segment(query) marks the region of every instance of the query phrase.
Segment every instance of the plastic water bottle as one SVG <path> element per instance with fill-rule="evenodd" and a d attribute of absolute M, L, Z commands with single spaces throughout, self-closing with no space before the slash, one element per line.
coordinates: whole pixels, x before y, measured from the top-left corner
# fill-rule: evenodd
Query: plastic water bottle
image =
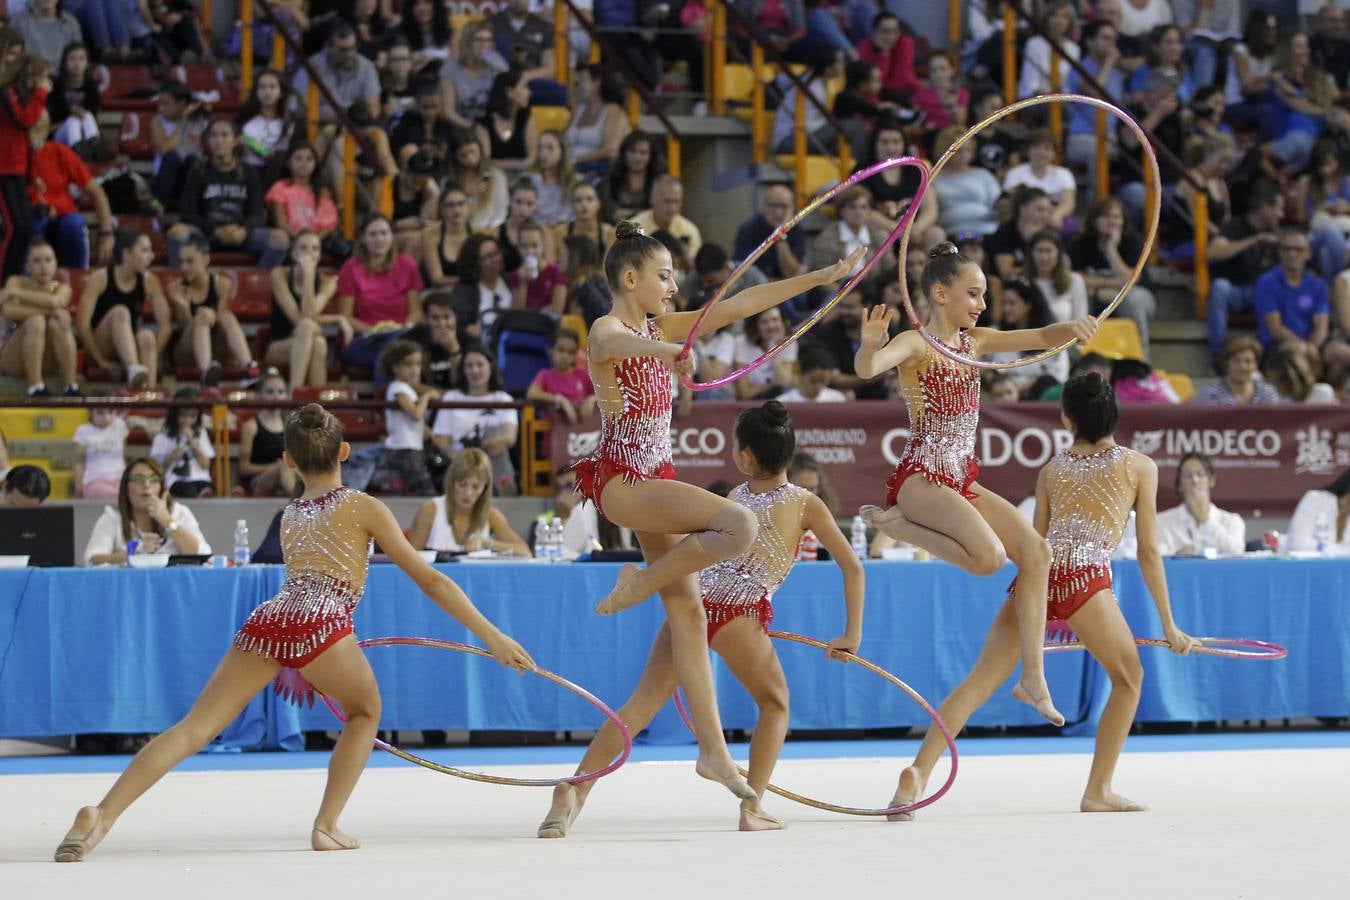
<path fill-rule="evenodd" d="M 797 559 L 801 561 L 816 561 L 818 558 L 818 551 L 819 545 L 818 540 L 814 534 L 808 530 L 803 535 L 799 543 Z"/>
<path fill-rule="evenodd" d="M 860 559 L 868 558 L 867 525 L 862 516 L 858 515 L 852 519 L 851 536 L 851 543 L 854 554 Z"/>
<path fill-rule="evenodd" d="M 1316 518 L 1314 528 L 1314 537 L 1316 544 L 1316 551 L 1320 554 L 1326 554 L 1334 543 L 1334 537 L 1330 517 L 1324 513 L 1320 513 Z"/>
<path fill-rule="evenodd" d="M 553 518 L 552 531 L 551 551 L 553 561 L 558 562 L 564 561 L 565 550 L 564 545 L 564 537 L 565 523 L 561 518 Z"/>
<path fill-rule="evenodd" d="M 251 555 L 248 526 L 246 519 L 239 519 L 236 524 L 234 535 L 233 565 L 237 567 L 247 566 L 250 562 Z"/>

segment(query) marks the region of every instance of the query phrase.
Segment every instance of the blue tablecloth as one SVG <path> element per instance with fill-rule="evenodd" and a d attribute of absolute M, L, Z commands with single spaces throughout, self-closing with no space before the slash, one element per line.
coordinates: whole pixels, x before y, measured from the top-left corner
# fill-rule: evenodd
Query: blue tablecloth
<path fill-rule="evenodd" d="M 0 736 L 162 730 L 184 714 L 248 612 L 280 585 L 282 568 L 261 566 L 238 570 L 0 570 Z M 1190 632 L 1264 638 L 1289 646 L 1290 659 L 1276 663 L 1174 658 L 1164 650 L 1144 649 L 1146 675 L 1141 722 L 1350 714 L 1350 560 L 1169 561 L 1168 578 L 1178 622 Z M 590 609 L 614 582 L 614 565 L 465 563 L 443 567 L 491 619 L 522 642 L 540 662 L 618 706 L 635 683 L 663 615 L 655 600 L 612 618 L 595 617 Z M 942 563 L 867 563 L 868 591 L 863 655 L 896 673 L 936 704 L 974 662 L 1011 571 L 979 580 Z M 382 724 L 390 729 L 589 730 L 598 716 L 587 704 L 543 679 L 517 676 L 482 658 L 433 649 L 397 647 L 368 651 L 385 700 Z M 926 718 L 905 696 L 863 669 L 827 662 L 818 651 L 784 643 L 780 649 L 791 687 L 793 729 L 856 729 L 921 724 Z M 468 641 L 468 635 L 391 566 L 374 566 L 356 620 L 358 636 L 415 635 Z M 843 628 L 840 574 L 831 563 L 799 564 L 777 596 L 775 628 L 830 639 Z M 256 699 L 223 737 L 223 747 L 300 747 L 300 731 L 334 727 L 327 709 L 299 710 L 267 693 Z M 1048 657 L 1047 667 L 1057 704 L 1081 730 L 1089 730 L 1106 698 L 1107 680 L 1083 652 Z M 1155 636 L 1161 632 L 1135 563 L 1117 566 L 1118 595 L 1135 632 Z M 718 663 L 719 690 L 725 727 L 749 728 L 754 722 L 754 705 Z M 1040 720 L 1004 690 L 971 719 L 975 725 L 1028 725 Z M 652 741 L 687 740 L 683 727 L 668 709 L 647 734 Z"/>

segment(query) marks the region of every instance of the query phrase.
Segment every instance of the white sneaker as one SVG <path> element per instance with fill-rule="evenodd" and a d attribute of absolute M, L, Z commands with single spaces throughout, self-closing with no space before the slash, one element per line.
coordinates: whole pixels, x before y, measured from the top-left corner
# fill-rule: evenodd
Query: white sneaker
<path fill-rule="evenodd" d="M 148 367 L 138 364 L 133 364 L 127 367 L 127 383 L 129 387 L 137 388 L 145 386 L 148 382 Z"/>

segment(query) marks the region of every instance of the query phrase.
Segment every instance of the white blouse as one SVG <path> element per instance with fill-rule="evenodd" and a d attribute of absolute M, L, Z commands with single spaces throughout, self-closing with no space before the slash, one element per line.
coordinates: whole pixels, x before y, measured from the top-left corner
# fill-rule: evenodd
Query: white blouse
<path fill-rule="evenodd" d="M 1214 548 L 1219 554 L 1232 555 L 1242 553 L 1246 545 L 1246 529 L 1244 521 L 1240 515 L 1211 506 L 1209 518 L 1203 524 L 1197 523 L 1184 503 L 1176 507 L 1159 513 L 1157 517 L 1157 531 L 1158 551 L 1165 556 L 1173 556 L 1189 545 L 1196 554 L 1206 548 Z"/>
<path fill-rule="evenodd" d="M 93 556 L 112 553 L 125 549 L 125 541 L 122 536 L 121 517 L 117 509 L 108 506 L 96 522 L 84 552 L 84 565 L 92 565 Z M 173 521 L 178 524 L 179 530 L 195 537 L 198 541 L 197 554 L 210 554 L 213 550 L 202 534 L 195 516 L 185 504 L 175 501 L 172 507 L 171 514 Z M 182 552 L 174 539 L 175 531 L 165 534 L 165 543 L 159 552 L 177 554 Z"/>
<path fill-rule="evenodd" d="M 1289 524 L 1286 548 L 1291 551 L 1317 551 L 1317 528 L 1319 520 L 1325 519 L 1332 531 L 1338 526 L 1339 500 L 1336 495 L 1324 490 L 1313 490 L 1304 494 L 1297 506 Z M 1350 526 L 1344 533 L 1334 538 L 1330 551 L 1345 554 L 1350 552 Z"/>

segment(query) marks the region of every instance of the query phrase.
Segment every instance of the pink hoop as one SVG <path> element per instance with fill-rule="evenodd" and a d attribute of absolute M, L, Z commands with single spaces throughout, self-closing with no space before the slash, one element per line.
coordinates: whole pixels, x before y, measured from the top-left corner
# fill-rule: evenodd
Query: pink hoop
<path fill-rule="evenodd" d="M 1192 638 L 1200 644 L 1191 653 L 1217 656 L 1225 658 L 1264 661 L 1274 661 L 1288 657 L 1288 649 L 1278 644 L 1252 639 L 1212 637 Z M 1045 653 L 1085 649 L 1084 645 L 1076 639 L 1062 640 L 1047 640 L 1042 647 Z M 1170 644 L 1163 638 L 1135 638 L 1135 645 L 1167 648 Z"/>
<path fill-rule="evenodd" d="M 536 668 L 533 672 L 585 699 L 602 712 L 618 729 L 624 741 L 624 749 L 609 765 L 593 772 L 553 779 L 524 779 L 473 772 L 439 764 L 410 753 L 396 746 L 377 739 L 374 744 L 379 748 L 412 763 L 437 772 L 474 781 L 503 785 L 549 787 L 565 784 L 579 784 L 597 779 L 615 771 L 627 761 L 632 752 L 632 741 L 630 731 L 617 713 L 587 690 L 548 670 Z M 492 655 L 484 649 L 457 642 L 417 637 L 383 637 L 361 640 L 358 645 L 363 648 L 391 646 L 419 646 L 453 650 L 492 659 Z M 320 695 L 327 706 L 340 721 L 345 722 L 345 715 L 335 702 L 325 695 Z"/>
<path fill-rule="evenodd" d="M 847 815 L 866 816 L 892 816 L 911 813 L 934 803 L 949 791 L 956 778 L 958 766 L 958 755 L 954 736 L 937 711 L 917 692 L 896 676 L 866 659 L 851 653 L 845 655 L 844 661 L 857 663 L 898 687 L 920 706 L 940 731 L 946 741 L 951 758 L 950 770 L 946 781 L 930 796 L 905 805 L 884 809 L 846 807 L 810 798 L 771 784 L 767 785 L 767 790 L 781 797 L 815 808 Z M 798 643 L 824 650 L 829 649 L 826 643 L 813 638 L 786 632 L 768 631 L 769 637 Z M 678 712 L 689 730 L 693 732 L 693 722 L 677 688 L 673 697 Z M 738 768 L 743 777 L 748 777 L 748 772 Z"/>
<path fill-rule="evenodd" d="M 903 215 L 875 252 L 835 295 L 799 325 L 797 329 L 759 357 L 732 372 L 712 381 L 701 384 L 683 376 L 680 381 L 688 388 L 698 391 L 714 389 L 742 377 L 770 360 L 816 324 L 846 295 L 857 285 L 907 230 L 919 209 L 929 184 L 928 163 L 914 157 L 901 157 L 886 160 L 861 170 L 816 196 L 801 210 L 781 225 L 742 262 L 704 307 L 686 338 L 680 359 L 688 357 L 707 317 L 715 305 L 726 297 L 730 289 L 761 256 L 780 241 L 805 218 L 821 206 L 852 186 L 880 172 L 899 166 L 913 166 L 920 171 L 920 184 Z"/>

